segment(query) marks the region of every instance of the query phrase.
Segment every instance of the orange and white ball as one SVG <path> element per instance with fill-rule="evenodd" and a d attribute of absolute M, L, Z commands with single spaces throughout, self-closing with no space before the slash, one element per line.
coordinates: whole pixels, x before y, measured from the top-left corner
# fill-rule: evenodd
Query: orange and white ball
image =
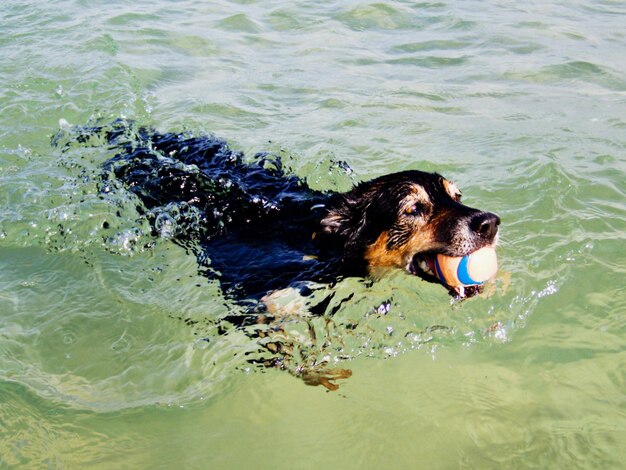
<path fill-rule="evenodd" d="M 496 254 L 494 247 L 484 247 L 464 257 L 454 257 L 438 254 L 435 259 L 435 275 L 442 281 L 449 286 L 454 288 L 457 287 L 481 285 L 486 281 L 492 278 L 496 274 L 498 267 Z"/>

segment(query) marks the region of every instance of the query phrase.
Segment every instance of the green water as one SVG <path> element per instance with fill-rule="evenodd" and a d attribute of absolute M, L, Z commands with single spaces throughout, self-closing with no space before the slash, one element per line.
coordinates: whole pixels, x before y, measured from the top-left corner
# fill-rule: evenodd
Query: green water
<path fill-rule="evenodd" d="M 0 8 L 0 468 L 622 468 L 626 453 L 626 256 L 626 9 L 621 1 L 504 2 L 496 1 L 437 2 L 159 1 L 3 1 Z M 335 288 L 356 296 L 338 312 L 333 331 L 325 330 L 327 344 L 308 344 L 306 353 L 354 371 L 337 392 L 307 386 L 286 372 L 250 368 L 244 356 L 256 346 L 243 334 L 216 335 L 212 322 L 232 309 L 215 284 L 198 274 L 195 259 L 167 240 L 150 238 L 130 196 L 100 198 L 96 187 L 99 164 L 112 154 L 103 146 L 53 149 L 49 139 L 63 126 L 124 117 L 165 130 L 212 131 L 248 154 L 263 150 L 282 153 L 293 170 L 319 189 L 346 189 L 352 182 L 407 168 L 438 171 L 460 184 L 466 203 L 496 212 L 503 218 L 499 253 L 501 268 L 493 294 L 453 305 L 443 288 L 394 272 L 373 284 L 348 279 Z M 350 176 L 330 170 L 332 160 L 346 160 L 355 172 Z M 376 306 L 390 302 L 387 315 L 376 313 Z M 357 321 L 356 331 L 341 327 Z"/>

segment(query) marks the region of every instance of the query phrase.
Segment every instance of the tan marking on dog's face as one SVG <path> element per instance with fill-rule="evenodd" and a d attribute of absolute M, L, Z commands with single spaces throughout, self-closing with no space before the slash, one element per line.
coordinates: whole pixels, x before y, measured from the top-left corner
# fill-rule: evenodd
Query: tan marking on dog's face
<path fill-rule="evenodd" d="M 443 184 L 444 188 L 446 191 L 455 201 L 460 202 L 462 195 L 461 191 L 460 190 L 457 185 L 453 182 L 445 179 L 443 179 Z"/>
<path fill-rule="evenodd" d="M 389 267 L 393 266 L 405 269 L 409 266 L 414 255 L 421 252 L 436 250 L 441 247 L 435 238 L 435 224 L 432 223 L 431 216 L 433 209 L 433 204 L 427 192 L 421 185 L 413 184 L 410 188 L 407 195 L 401 202 L 399 206 L 396 221 L 390 230 L 382 232 L 378 239 L 365 250 L 365 259 L 370 267 Z"/>
<path fill-rule="evenodd" d="M 412 233 L 410 237 L 406 243 L 394 249 L 388 249 L 389 232 L 383 232 L 375 242 L 366 249 L 364 256 L 369 266 L 374 267 L 398 267 L 406 270 L 413 257 L 416 253 L 434 250 L 440 248 L 440 244 L 434 239 L 434 232 L 427 230 L 420 230 Z"/>
<path fill-rule="evenodd" d="M 401 217 L 405 215 L 412 216 L 418 211 L 422 212 L 426 208 L 429 212 L 432 205 L 429 195 L 421 185 L 414 184 L 411 187 L 409 192 L 400 205 L 400 211 L 399 216 Z"/>

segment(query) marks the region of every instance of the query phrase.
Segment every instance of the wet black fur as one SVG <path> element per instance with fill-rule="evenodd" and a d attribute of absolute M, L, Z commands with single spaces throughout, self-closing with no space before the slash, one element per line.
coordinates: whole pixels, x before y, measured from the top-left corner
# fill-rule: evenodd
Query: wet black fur
<path fill-rule="evenodd" d="M 184 133 L 161 133 L 148 129 L 139 129 L 129 140 L 126 126 L 114 125 L 107 129 L 91 128 L 83 130 L 84 136 L 105 131 L 105 139 L 120 152 L 104 164 L 103 190 L 108 190 L 109 184 L 118 181 L 141 200 L 155 235 L 166 233 L 176 242 L 194 253 L 206 274 L 219 280 L 225 295 L 237 301 L 260 299 L 269 292 L 291 286 L 304 286 L 306 281 L 330 283 L 343 276 L 367 276 L 368 268 L 364 255 L 367 248 L 385 231 L 389 232 L 389 249 L 406 242 L 411 232 L 401 222 L 400 204 L 411 185 L 416 183 L 425 188 L 437 209 L 453 215 L 450 220 L 440 221 L 442 243 L 451 240 L 451 234 L 461 223 L 470 224 L 485 213 L 463 205 L 444 190 L 441 176 L 432 173 L 409 171 L 388 175 L 358 185 L 347 193 L 322 192 L 311 189 L 305 181 L 284 171 L 278 157 L 260 153 L 247 162 L 241 153 L 231 150 L 225 141 L 208 135 L 195 136 Z M 475 226 L 477 244 L 485 243 L 496 234 Z M 462 255 L 461 250 L 450 247 L 447 254 Z M 480 230 L 484 230 L 482 243 Z"/>

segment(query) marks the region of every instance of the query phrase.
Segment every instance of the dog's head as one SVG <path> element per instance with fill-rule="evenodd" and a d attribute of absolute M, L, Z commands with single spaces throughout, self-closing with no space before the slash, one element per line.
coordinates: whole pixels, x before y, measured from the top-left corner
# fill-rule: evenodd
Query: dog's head
<path fill-rule="evenodd" d="M 500 221 L 497 215 L 469 207 L 461 203 L 461 193 L 455 184 L 438 174 L 418 171 L 406 171 L 380 177 L 371 181 L 360 184 L 347 193 L 337 195 L 328 206 L 328 212 L 321 222 L 321 233 L 340 240 L 346 263 L 359 267 L 395 266 L 428 278 L 428 267 L 433 256 L 438 253 L 454 256 L 465 256 L 483 247 L 495 245 Z"/>

